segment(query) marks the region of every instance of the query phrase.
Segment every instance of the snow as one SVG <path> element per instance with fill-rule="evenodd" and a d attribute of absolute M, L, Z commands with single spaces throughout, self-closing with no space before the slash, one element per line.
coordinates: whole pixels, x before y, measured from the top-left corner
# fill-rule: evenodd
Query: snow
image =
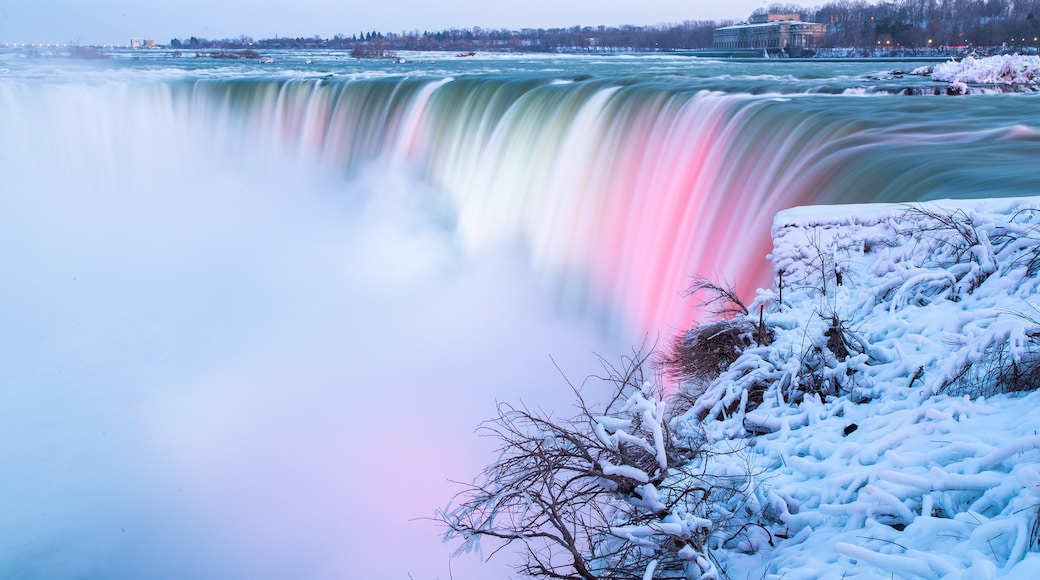
<path fill-rule="evenodd" d="M 776 288 L 760 291 L 748 319 L 757 324 L 759 307 L 774 339 L 768 346 L 751 347 L 707 389 L 677 427 L 706 433 L 718 453 L 707 466 L 716 474 L 745 474 L 745 490 L 719 511 L 756 523 L 737 538 L 717 537 L 708 548 L 731 578 L 1035 578 L 1040 570 L 1037 535 L 1040 524 L 1040 436 L 1034 411 L 1040 403 L 1040 373 L 1030 374 L 1040 357 L 1040 197 L 918 204 L 796 208 L 776 215 L 773 229 Z"/>
<path fill-rule="evenodd" d="M 600 460 L 600 466 L 605 476 L 610 476 L 615 475 L 644 483 L 649 482 L 649 476 L 642 470 L 636 467 L 627 465 L 615 465 L 606 460 Z"/>
<path fill-rule="evenodd" d="M 993 84 L 997 85 L 1014 84 L 1037 84 L 1040 80 L 1040 57 L 1017 55 L 1001 55 L 979 58 L 968 56 L 960 61 L 950 61 L 936 65 L 931 72 L 931 78 L 935 81 L 952 83 L 959 87 L 969 84 Z"/>

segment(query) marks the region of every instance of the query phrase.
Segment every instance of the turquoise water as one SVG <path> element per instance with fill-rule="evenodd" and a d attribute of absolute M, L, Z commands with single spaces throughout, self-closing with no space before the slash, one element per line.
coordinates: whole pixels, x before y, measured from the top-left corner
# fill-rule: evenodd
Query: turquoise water
<path fill-rule="evenodd" d="M 614 78 L 622 82 L 654 81 L 664 84 L 680 83 L 688 89 L 757 93 L 775 92 L 788 93 L 816 92 L 833 93 L 859 89 L 897 92 L 907 87 L 935 87 L 943 85 L 903 74 L 933 62 L 891 61 L 820 62 L 784 60 L 753 60 L 731 61 L 662 55 L 610 55 L 606 56 L 478 54 L 474 57 L 458 58 L 449 53 L 398 53 L 398 62 L 390 59 L 352 59 L 347 52 L 268 51 L 262 54 L 275 59 L 273 64 L 261 64 L 255 60 L 219 60 L 194 51 L 138 50 L 115 50 L 102 52 L 109 58 L 94 60 L 63 59 L 61 49 L 36 49 L 35 54 L 19 48 L 0 48 L 0 66 L 14 76 L 48 77 L 60 70 L 66 75 L 76 71 L 95 76 L 120 76 L 130 74 L 145 78 L 185 76 L 215 76 L 220 78 L 321 77 L 368 78 L 376 76 L 418 76 L 435 78 L 468 74 L 502 74 L 543 75 L 560 78 Z"/>

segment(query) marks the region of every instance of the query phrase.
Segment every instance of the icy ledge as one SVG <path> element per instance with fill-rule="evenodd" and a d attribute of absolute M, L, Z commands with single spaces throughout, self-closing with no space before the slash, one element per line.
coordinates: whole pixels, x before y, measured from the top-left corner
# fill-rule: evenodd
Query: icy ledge
<path fill-rule="evenodd" d="M 1040 197 L 916 204 L 795 208 L 776 215 L 773 228 L 776 288 L 760 292 L 747 321 L 768 330 L 770 341 L 749 348 L 706 389 L 680 423 L 692 433 L 707 437 L 719 453 L 704 464 L 707 471 L 732 475 L 742 491 L 722 511 L 750 522 L 737 535 L 717 539 L 712 552 L 730 578 L 1040 578 L 1040 420 L 1040 259 Z"/>

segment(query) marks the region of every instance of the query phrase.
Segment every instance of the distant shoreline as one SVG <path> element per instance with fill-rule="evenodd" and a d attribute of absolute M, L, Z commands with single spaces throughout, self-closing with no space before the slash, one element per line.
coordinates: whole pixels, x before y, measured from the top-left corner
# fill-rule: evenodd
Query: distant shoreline
<path fill-rule="evenodd" d="M 179 58 L 211 58 L 227 60 L 249 60 L 261 58 L 266 54 L 293 53 L 334 54 L 353 59 L 372 60 L 399 58 L 396 53 L 421 53 L 442 55 L 447 58 L 461 56 L 457 51 L 445 50 L 413 50 L 391 51 L 378 55 L 358 56 L 349 49 L 333 48 L 312 49 L 308 48 L 220 49 L 215 48 L 199 49 L 174 48 L 163 46 L 148 48 L 132 48 L 128 46 L 73 46 L 51 45 L 0 45 L 0 50 L 25 52 L 29 58 L 69 58 L 87 60 L 108 58 L 111 54 Z M 707 49 L 652 51 L 563 51 L 549 52 L 494 50 L 470 51 L 464 56 L 485 55 L 568 56 L 580 55 L 605 57 L 618 56 L 650 57 L 655 56 L 672 56 L 743 62 L 864 62 L 942 62 L 961 59 L 967 54 L 875 56 L 858 56 L 779 57 L 774 55 L 766 55 L 759 51 L 718 51 Z"/>

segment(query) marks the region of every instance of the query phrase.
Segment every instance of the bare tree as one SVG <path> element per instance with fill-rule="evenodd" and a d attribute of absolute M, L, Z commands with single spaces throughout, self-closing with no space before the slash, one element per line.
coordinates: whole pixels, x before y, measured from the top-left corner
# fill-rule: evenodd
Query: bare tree
<path fill-rule="evenodd" d="M 575 386 L 578 414 L 562 420 L 524 406 L 500 404 L 498 416 L 482 424 L 479 430 L 500 442 L 498 458 L 455 498 L 455 504 L 436 514 L 435 518 L 447 526 L 446 539 L 464 540 L 456 554 L 479 548 L 481 539 L 496 539 L 500 544 L 493 553 L 511 544 L 520 544 L 524 558 L 517 571 L 533 577 L 585 580 L 623 578 L 717 578 L 718 572 L 709 554 L 709 540 L 718 531 L 737 522 L 714 513 L 711 507 L 741 494 L 741 481 L 707 474 L 703 439 L 677 436 L 667 417 L 663 395 L 643 373 L 650 354 L 637 353 L 622 359 L 621 369 L 604 362 L 607 377 L 593 377 L 610 388 L 605 404 L 591 405 Z"/>

